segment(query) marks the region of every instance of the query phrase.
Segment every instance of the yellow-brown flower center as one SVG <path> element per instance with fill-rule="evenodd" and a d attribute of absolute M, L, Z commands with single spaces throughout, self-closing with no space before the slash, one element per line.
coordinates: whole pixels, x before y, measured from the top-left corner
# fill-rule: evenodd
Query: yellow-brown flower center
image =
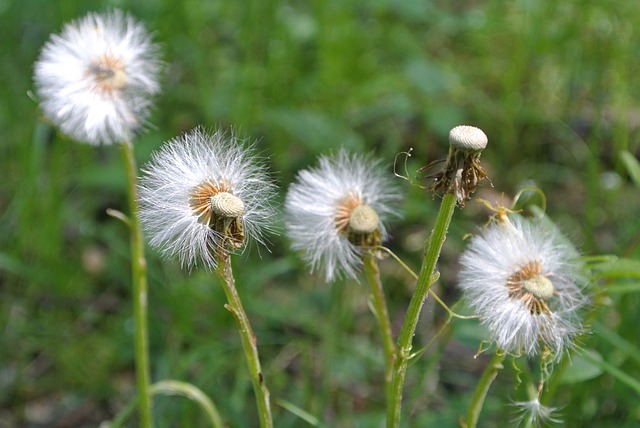
<path fill-rule="evenodd" d="M 507 279 L 507 286 L 510 297 L 521 300 L 532 315 L 539 315 L 543 313 L 549 314 L 552 312 L 547 302 L 554 296 L 557 292 L 553 284 L 542 271 L 542 264 L 538 261 L 533 261 L 526 264 L 519 270 Z"/>
<path fill-rule="evenodd" d="M 376 211 L 364 202 L 362 195 L 358 193 L 350 192 L 338 203 L 335 220 L 336 227 L 339 232 L 343 233 L 352 244 L 359 246 L 373 247 L 381 244 L 381 237 L 379 229 L 380 219 Z"/>
<path fill-rule="evenodd" d="M 241 199 L 231 193 L 231 185 L 227 184 L 225 180 L 214 181 L 208 179 L 192 189 L 190 197 L 190 206 L 194 215 L 198 217 L 198 221 L 214 230 L 229 239 L 229 243 L 236 248 L 241 247 L 244 241 L 244 236 L 241 218 L 244 213 L 245 207 Z"/>
<path fill-rule="evenodd" d="M 349 227 L 353 232 L 365 234 L 371 233 L 378 229 L 379 223 L 379 216 L 372 208 L 366 205 L 361 205 L 354 208 L 349 219 Z"/>
<path fill-rule="evenodd" d="M 108 93 L 124 89 L 128 83 L 124 65 L 121 61 L 113 57 L 108 56 L 104 56 L 89 66 L 89 73 L 93 78 L 97 88 L 101 91 Z"/>
<path fill-rule="evenodd" d="M 244 204 L 241 199 L 227 192 L 221 192 L 210 197 L 210 204 L 213 214 L 221 218 L 236 218 L 241 216 L 244 212 Z"/>
<path fill-rule="evenodd" d="M 552 283 L 549 279 L 542 275 L 536 275 L 532 277 L 524 280 L 523 279 L 522 286 L 523 290 L 531 294 L 537 299 L 542 300 L 546 300 L 550 299 L 553 295 L 555 290 Z"/>

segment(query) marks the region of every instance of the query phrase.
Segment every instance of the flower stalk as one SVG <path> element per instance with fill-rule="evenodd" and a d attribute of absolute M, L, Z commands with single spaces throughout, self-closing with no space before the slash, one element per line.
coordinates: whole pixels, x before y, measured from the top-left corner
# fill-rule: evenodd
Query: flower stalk
<path fill-rule="evenodd" d="M 370 253 L 363 257 L 365 276 L 370 287 L 371 299 L 374 312 L 378 325 L 383 343 L 385 366 L 385 394 L 386 402 L 390 403 L 391 393 L 391 385 L 395 356 L 395 344 L 393 339 L 390 320 L 383 288 L 380 279 L 379 269 L 377 259 L 374 254 Z"/>
<path fill-rule="evenodd" d="M 466 418 L 466 428 L 475 428 L 477 425 L 480 413 L 484 404 L 486 396 L 491 385 L 498 373 L 503 367 L 502 363 L 506 356 L 507 355 L 503 352 L 496 351 L 489 363 L 477 385 L 473 396 L 469 406 Z"/>
<path fill-rule="evenodd" d="M 417 282 L 416 288 L 410 302 L 397 343 L 392 384 L 390 393 L 391 399 L 388 409 L 387 422 L 387 427 L 398 427 L 400 422 L 402 394 L 406 371 L 408 366 L 408 361 L 411 356 L 412 343 L 420 313 L 434 280 L 435 267 L 440 254 L 457 201 L 457 196 L 453 193 L 446 193 L 443 198 L 432 234 L 429 240 Z"/>
<path fill-rule="evenodd" d="M 462 125 L 453 128 L 449 134 L 450 151 L 444 169 L 438 173 L 426 176 L 434 181 L 430 188 L 436 194 L 443 194 L 441 204 L 432 233 L 426 244 L 425 253 L 417 281 L 416 288 L 413 294 L 398 338 L 391 391 L 391 400 L 387 414 L 387 428 L 398 428 L 400 421 L 403 386 L 409 359 L 413 357 L 412 350 L 413 339 L 422 308 L 432 286 L 439 279 L 435 269 L 457 203 L 462 208 L 477 188 L 479 183 L 486 175 L 479 161 L 481 153 L 487 144 L 487 137 L 481 129 L 472 126 Z M 422 168 L 427 171 L 434 163 Z"/>
<path fill-rule="evenodd" d="M 225 306 L 233 315 L 236 321 L 256 396 L 261 427 L 273 427 L 268 390 L 261 370 L 256 339 L 236 289 L 229 255 L 241 250 L 251 239 L 264 244 L 263 232 L 272 228 L 274 212 L 270 201 L 275 194 L 275 187 L 269 180 L 264 162 L 254 155 L 254 145 L 247 145 L 232 133 L 228 135 L 221 130 L 211 133 L 200 127 L 169 142 L 157 152 L 143 170 L 140 187 L 141 221 L 150 236 L 150 245 L 162 251 L 164 255 L 178 258 L 184 268 L 190 269 L 199 264 L 215 272 L 220 277 L 228 302 Z"/>
<path fill-rule="evenodd" d="M 141 226 L 138 214 L 137 169 L 132 142 L 126 141 L 121 146 L 126 173 L 128 198 L 131 214 L 129 222 L 130 232 L 132 278 L 133 292 L 133 306 L 135 322 L 135 366 L 140 424 L 142 428 L 152 428 L 152 404 L 150 390 L 150 374 L 147 311 L 147 278 L 146 274 L 147 266 L 144 251 L 144 244 Z"/>
<path fill-rule="evenodd" d="M 236 322 L 241 339 L 246 361 L 250 374 L 256 399 L 261 428 L 273 427 L 270 403 L 270 394 L 263 374 L 261 368 L 257 345 L 257 340 L 243 307 L 238 293 L 236 288 L 229 254 L 223 251 L 218 252 L 217 261 L 216 273 L 221 280 L 228 303 L 224 306 L 233 315 Z"/>

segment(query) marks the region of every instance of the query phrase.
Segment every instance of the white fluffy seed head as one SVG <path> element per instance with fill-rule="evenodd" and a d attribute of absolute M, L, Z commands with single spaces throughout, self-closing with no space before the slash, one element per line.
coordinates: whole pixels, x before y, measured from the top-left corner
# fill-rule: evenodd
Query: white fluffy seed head
<path fill-rule="evenodd" d="M 139 187 L 140 201 L 140 218 L 151 245 L 168 258 L 177 258 L 183 267 L 189 269 L 199 264 L 211 269 L 216 268 L 215 249 L 225 249 L 229 237 L 212 228 L 214 206 L 225 216 L 237 216 L 239 230 L 234 231 L 262 244 L 266 243 L 265 233 L 274 230 L 275 212 L 271 204 L 277 190 L 269 178 L 265 162 L 254 154 L 254 145 L 247 145 L 233 134 L 226 134 L 222 130 L 211 134 L 202 128 L 198 128 L 168 142 L 158 151 L 153 154 L 151 160 L 143 169 Z"/>
<path fill-rule="evenodd" d="M 480 151 L 487 147 L 488 140 L 486 134 L 480 129 L 473 126 L 462 125 L 452 128 L 449 134 L 449 141 L 451 146 L 460 149 L 470 151 Z"/>
<path fill-rule="evenodd" d="M 145 124 L 152 106 L 152 97 L 159 92 L 158 75 L 160 68 L 158 49 L 143 26 L 128 15 L 116 10 L 105 14 L 93 13 L 65 25 L 60 35 L 53 35 L 45 45 L 34 67 L 34 79 L 42 110 L 47 119 L 64 133 L 79 141 L 97 145 L 129 141 Z"/>
<path fill-rule="evenodd" d="M 480 318 L 483 325 L 488 329 L 491 341 L 495 342 L 499 348 L 511 354 L 533 356 L 546 347 L 558 358 L 564 351 L 574 346 L 575 337 L 583 331 L 579 312 L 587 303 L 583 291 L 587 284 L 577 252 L 557 228 L 548 222 L 529 220 L 513 213 L 508 223 L 492 223 L 480 234 L 474 237 L 460 259 L 459 285 L 468 304 Z"/>
<path fill-rule="evenodd" d="M 388 237 L 385 224 L 392 217 L 398 216 L 397 205 L 401 197 L 398 190 L 391 180 L 392 173 L 386 173 L 381 166 L 381 161 L 367 155 L 351 154 L 343 149 L 334 155 L 320 157 L 317 166 L 300 171 L 288 190 L 285 202 L 285 216 L 286 230 L 294 250 L 300 251 L 303 258 L 310 266 L 312 271 L 320 270 L 328 282 L 343 276 L 355 279 L 362 264 L 362 248 L 351 243 L 345 230 L 353 226 L 351 221 L 355 210 L 359 211 L 354 220 L 355 227 L 369 230 L 373 227 L 374 217 L 370 215 L 372 210 L 378 218 L 375 225 L 383 241 Z"/>

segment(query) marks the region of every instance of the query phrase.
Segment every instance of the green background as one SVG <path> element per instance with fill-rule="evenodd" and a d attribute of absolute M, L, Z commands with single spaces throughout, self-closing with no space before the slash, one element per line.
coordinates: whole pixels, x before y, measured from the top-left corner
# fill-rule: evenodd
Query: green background
<path fill-rule="evenodd" d="M 282 199 L 297 170 L 313 164 L 317 155 L 342 147 L 358 152 L 374 152 L 385 161 L 390 175 L 396 153 L 413 149 L 408 172 L 446 156 L 448 129 L 461 123 L 482 127 L 490 139 L 482 158 L 492 185 L 485 181 L 477 195 L 490 201 L 509 200 L 521 186 L 536 185 L 547 195 L 547 213 L 586 255 L 614 255 L 637 259 L 640 252 L 640 194 L 620 156 L 639 154 L 640 100 L 640 1 L 420 1 L 416 0 L 218 1 L 0 1 L 0 328 L 0 427 L 90 427 L 110 419 L 134 397 L 133 344 L 127 230 L 104 212 L 109 207 L 127 212 L 124 172 L 117 147 L 92 147 L 69 140 L 43 122 L 33 94 L 33 64 L 46 40 L 69 20 L 117 6 L 143 21 L 161 47 L 165 67 L 151 127 L 136 141 L 136 155 L 141 166 L 163 142 L 198 125 L 237 129 L 269 157 Z M 381 347 L 363 284 L 344 282 L 327 284 L 306 270 L 284 236 L 274 236 L 268 250 L 254 247 L 234 259 L 239 289 L 259 340 L 264 372 L 275 401 L 284 400 L 312 414 L 326 427 L 375 427 L 384 425 Z M 232 318 L 223 307 L 224 295 L 217 279 L 205 271 L 181 272 L 176 262 L 164 261 L 149 249 L 149 316 L 153 380 L 174 378 L 195 384 L 213 399 L 230 427 L 256 427 L 255 404 Z M 408 369 L 403 420 L 406 427 L 457 426 L 489 355 L 473 357 L 483 336 L 475 321 L 456 321 L 439 348 L 429 352 Z M 638 270 L 615 267 L 592 287 L 594 332 L 582 338 L 582 348 L 593 350 L 633 380 L 640 377 Z M 547 404 L 558 407 L 567 426 L 639 426 L 640 392 L 574 356 L 574 367 Z M 404 195 L 403 220 L 391 225 L 390 247 L 416 270 L 439 203 L 428 191 L 397 178 Z M 474 201 L 456 213 L 439 265 L 442 277 L 437 289 L 447 302 L 455 302 L 457 260 L 467 233 L 475 233 L 491 213 Z M 514 418 L 512 402 L 524 400 L 524 387 L 516 388 L 516 372 L 508 365 L 491 389 L 480 426 L 504 426 Z M 380 264 L 396 335 L 411 294 L 412 279 L 388 258 Z M 155 415 L 158 427 L 207 426 L 199 408 L 181 397 L 156 398 Z M 428 342 L 444 314 L 428 300 L 418 327 L 417 345 Z M 276 427 L 298 427 L 307 424 L 280 405 L 274 404 Z"/>

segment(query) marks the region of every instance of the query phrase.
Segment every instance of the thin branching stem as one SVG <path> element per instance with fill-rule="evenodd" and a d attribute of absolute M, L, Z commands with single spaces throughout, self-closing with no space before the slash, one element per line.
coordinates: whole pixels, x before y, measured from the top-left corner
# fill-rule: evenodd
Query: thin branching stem
<path fill-rule="evenodd" d="M 480 317 L 476 315 L 471 316 L 467 316 L 458 314 L 454 311 L 440 299 L 438 295 L 429 287 L 429 293 L 440 305 L 448 314 L 448 318 L 471 319 L 476 319 Z M 386 252 L 408 272 L 414 279 L 418 280 L 418 275 L 401 260 L 396 254 L 386 247 L 380 246 L 375 248 L 377 248 Z"/>
<path fill-rule="evenodd" d="M 377 320 L 383 345 L 385 364 L 385 394 L 386 402 L 390 404 L 391 383 L 392 379 L 395 355 L 395 348 L 387 306 L 383 288 L 381 283 L 377 259 L 374 254 L 368 254 L 363 257 L 365 275 L 370 288 L 372 306 Z"/>

